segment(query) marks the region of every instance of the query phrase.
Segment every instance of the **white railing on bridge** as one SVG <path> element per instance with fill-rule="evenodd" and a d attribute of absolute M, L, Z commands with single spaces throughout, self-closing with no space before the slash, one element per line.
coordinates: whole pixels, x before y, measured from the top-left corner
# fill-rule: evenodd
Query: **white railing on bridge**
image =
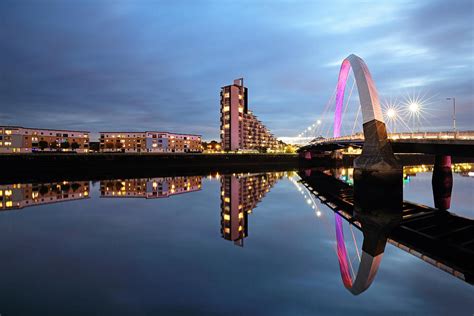
<path fill-rule="evenodd" d="M 389 139 L 398 140 L 421 139 L 453 140 L 474 140 L 474 131 L 445 131 L 443 132 L 421 132 L 399 133 L 389 133 L 388 136 Z M 355 133 L 357 134 L 331 138 L 319 139 L 311 141 L 312 144 L 325 143 L 329 142 L 342 141 L 361 141 L 365 139 L 363 133 Z"/>

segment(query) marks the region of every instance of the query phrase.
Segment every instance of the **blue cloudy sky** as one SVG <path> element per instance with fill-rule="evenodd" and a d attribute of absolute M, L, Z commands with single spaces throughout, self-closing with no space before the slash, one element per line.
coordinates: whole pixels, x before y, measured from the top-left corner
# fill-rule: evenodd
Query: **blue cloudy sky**
<path fill-rule="evenodd" d="M 0 8 L 0 124 L 40 127 L 85 129 L 96 132 L 106 130 L 165 130 L 203 134 L 205 139 L 217 139 L 219 132 L 219 88 L 242 76 L 249 88 L 250 107 L 277 136 L 294 136 L 318 118 L 335 88 L 340 61 L 352 52 L 366 60 L 376 82 L 382 100 L 396 99 L 403 100 L 406 95 L 424 95 L 427 100 L 425 126 L 431 130 L 451 128 L 451 104 L 445 97 L 456 96 L 459 128 L 474 129 L 474 67 L 474 9 L 472 1 L 350 1 L 100 1 L 1 0 Z"/>

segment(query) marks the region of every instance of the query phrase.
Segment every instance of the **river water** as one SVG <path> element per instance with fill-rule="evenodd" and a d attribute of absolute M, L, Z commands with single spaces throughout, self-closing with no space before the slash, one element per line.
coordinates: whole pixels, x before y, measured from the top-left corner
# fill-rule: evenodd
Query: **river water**
<path fill-rule="evenodd" d="M 474 311 L 474 287 L 467 282 L 391 244 L 387 245 L 375 279 L 364 292 L 354 296 L 342 282 L 336 247 L 335 216 L 333 211 L 307 191 L 294 170 L 263 173 L 240 173 L 232 175 L 213 175 L 91 181 L 70 181 L 59 179 L 53 183 L 21 183 L 0 185 L 0 237 L 0 315 L 306 315 L 340 315 L 348 313 L 355 315 L 472 315 Z M 455 167 L 450 211 L 460 216 L 473 219 L 474 165 L 462 164 Z M 403 189 L 404 199 L 433 207 L 430 166 L 414 166 L 405 170 Z M 344 236 L 349 257 L 351 274 L 358 270 L 363 234 L 353 226 L 344 221 Z M 352 170 L 341 168 L 330 173 L 347 182 L 352 182 Z"/>

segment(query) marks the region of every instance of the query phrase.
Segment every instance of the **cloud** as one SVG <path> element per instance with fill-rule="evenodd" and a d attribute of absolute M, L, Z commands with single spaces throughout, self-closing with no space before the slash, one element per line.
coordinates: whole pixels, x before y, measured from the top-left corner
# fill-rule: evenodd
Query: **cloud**
<path fill-rule="evenodd" d="M 112 1 L 48 2 L 27 1 L 15 2 L 7 1 L 0 4 L 0 52 L 0 103 L 3 114 L 2 124 L 67 128 L 71 125 L 94 131 L 104 129 L 171 129 L 183 132 L 203 133 L 205 138 L 218 138 L 219 114 L 219 89 L 237 77 L 244 76 L 250 92 L 250 107 L 278 137 L 291 137 L 318 118 L 333 93 L 341 60 L 352 52 L 366 59 L 381 94 L 403 95 L 406 89 L 418 88 L 435 92 L 440 95 L 456 96 L 460 111 L 467 113 L 458 122 L 461 128 L 469 128 L 473 118 L 473 53 L 472 3 L 468 1 L 421 1 L 416 3 L 401 1 L 381 4 L 375 1 L 356 4 L 350 1 L 310 2 L 276 2 L 220 3 L 216 1 L 164 3 L 152 2 L 128 3 Z"/>

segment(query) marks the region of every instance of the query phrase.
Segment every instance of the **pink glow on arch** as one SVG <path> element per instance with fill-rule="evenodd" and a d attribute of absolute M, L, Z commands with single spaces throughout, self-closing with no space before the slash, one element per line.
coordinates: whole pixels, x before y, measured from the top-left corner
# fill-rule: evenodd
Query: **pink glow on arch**
<path fill-rule="evenodd" d="M 336 106 L 335 115 L 334 128 L 333 137 L 340 137 L 341 128 L 342 120 L 342 112 L 344 100 L 344 94 L 348 76 L 350 71 L 351 67 L 350 63 L 348 59 L 344 59 L 340 69 L 336 93 Z"/>

